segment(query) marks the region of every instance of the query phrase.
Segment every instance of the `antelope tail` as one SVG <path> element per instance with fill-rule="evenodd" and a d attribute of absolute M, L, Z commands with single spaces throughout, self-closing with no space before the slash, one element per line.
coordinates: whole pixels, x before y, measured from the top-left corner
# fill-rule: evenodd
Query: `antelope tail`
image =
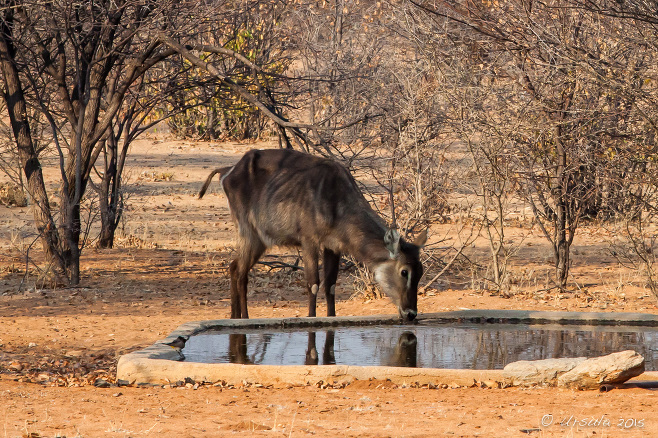
<path fill-rule="evenodd" d="M 227 167 L 217 168 L 210 173 L 202 187 L 197 198 L 201 199 L 205 194 L 213 178 L 216 174 L 220 174 L 220 181 L 221 183 L 221 178 L 233 168 L 233 166 L 229 166 Z"/>

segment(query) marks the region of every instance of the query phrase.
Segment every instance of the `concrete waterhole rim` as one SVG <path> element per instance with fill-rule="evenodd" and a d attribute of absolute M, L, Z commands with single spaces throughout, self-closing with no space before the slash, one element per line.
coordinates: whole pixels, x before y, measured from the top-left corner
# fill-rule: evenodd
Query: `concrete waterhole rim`
<path fill-rule="evenodd" d="M 202 363 L 179 361 L 178 353 L 163 343 L 175 340 L 179 336 L 191 336 L 210 329 L 236 329 L 297 328 L 302 329 L 350 326 L 387 325 L 400 324 L 398 315 L 375 315 L 367 316 L 309 317 L 246 319 L 228 319 L 184 322 L 167 337 L 141 350 L 120 356 L 117 366 L 117 378 L 135 384 L 163 384 L 191 379 L 197 382 L 223 382 L 234 385 L 245 383 L 268 385 L 302 385 L 315 384 L 322 381 L 348 382 L 373 379 L 388 380 L 395 384 L 442 385 L 470 386 L 475 382 L 504 382 L 503 370 L 484 370 L 342 365 L 251 365 L 228 363 Z M 556 324 L 573 328 L 599 326 L 646 327 L 658 327 L 658 315 L 638 313 L 576 312 L 471 309 L 467 310 L 419 314 L 417 321 L 431 320 L 443 323 L 497 323 L 539 325 Z M 658 381 L 658 370 L 644 373 L 636 379 Z"/>

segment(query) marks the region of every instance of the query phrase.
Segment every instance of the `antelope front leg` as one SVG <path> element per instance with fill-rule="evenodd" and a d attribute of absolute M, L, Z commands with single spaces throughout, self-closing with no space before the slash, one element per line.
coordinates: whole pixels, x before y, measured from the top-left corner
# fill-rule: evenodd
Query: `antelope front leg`
<path fill-rule="evenodd" d="M 335 284 L 337 280 L 340 258 L 340 254 L 325 248 L 323 254 L 323 270 L 324 278 L 323 287 L 327 303 L 327 316 L 336 316 L 335 307 Z"/>
<path fill-rule="evenodd" d="M 241 317 L 240 298 L 240 294 L 238 284 L 238 260 L 233 260 L 230 265 L 229 270 L 230 277 L 231 311 L 231 319 L 237 319 Z"/>
<path fill-rule="evenodd" d="M 307 290 L 309 297 L 309 309 L 308 316 L 312 317 L 316 316 L 316 303 L 320 280 L 319 281 L 318 258 L 318 249 L 312 245 L 302 245 L 302 254 Z"/>

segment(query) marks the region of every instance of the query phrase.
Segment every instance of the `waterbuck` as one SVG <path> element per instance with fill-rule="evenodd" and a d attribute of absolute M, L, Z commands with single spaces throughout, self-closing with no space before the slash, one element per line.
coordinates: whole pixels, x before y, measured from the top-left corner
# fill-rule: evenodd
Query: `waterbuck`
<path fill-rule="evenodd" d="M 397 306 L 401 318 L 411 321 L 417 316 L 417 287 L 424 270 L 419 259 L 419 251 L 426 241 L 426 231 L 419 235 L 413 243 L 406 242 L 395 229 L 388 229 L 363 196 L 349 171 L 335 161 L 288 149 L 250 150 L 234 166 L 216 169 L 208 177 L 199 194 L 199 199 L 204 195 L 214 175 L 220 173 L 220 181 L 227 196 L 232 217 L 238 228 L 237 256 L 230 265 L 231 318 L 248 318 L 247 301 L 248 273 L 267 248 L 274 246 L 288 246 L 301 247 L 307 291 L 309 296 L 309 316 L 316 316 L 316 299 L 321 286 L 326 297 L 328 316 L 335 316 L 335 287 L 341 253 L 349 253 L 372 270 L 376 281 Z M 323 282 L 320 283 L 318 264 L 320 250 L 323 255 Z"/>

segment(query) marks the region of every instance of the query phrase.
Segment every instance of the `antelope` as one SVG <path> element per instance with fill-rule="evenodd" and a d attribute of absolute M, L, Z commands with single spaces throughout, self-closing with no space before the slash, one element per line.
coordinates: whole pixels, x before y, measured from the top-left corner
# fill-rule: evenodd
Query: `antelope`
<path fill-rule="evenodd" d="M 248 273 L 266 250 L 274 246 L 300 246 L 309 301 L 308 316 L 316 316 L 316 299 L 321 286 L 327 302 L 327 316 L 335 316 L 335 284 L 337 279 L 341 254 L 348 253 L 369 268 L 381 289 L 395 304 L 402 319 L 411 322 L 417 315 L 417 289 L 423 270 L 420 260 L 420 250 L 428 237 L 425 229 L 413 242 L 408 242 L 394 229 L 388 229 L 383 219 L 377 215 L 359 189 L 355 180 L 347 169 L 335 161 L 288 149 L 250 150 L 234 166 L 215 169 L 208 177 L 200 191 L 199 198 L 203 197 L 214 176 L 220 173 L 220 182 L 227 197 L 232 218 L 238 228 L 237 255 L 230 265 L 231 318 L 248 318 L 247 301 Z M 323 280 L 321 284 L 318 265 L 320 251 L 323 258 Z"/>

